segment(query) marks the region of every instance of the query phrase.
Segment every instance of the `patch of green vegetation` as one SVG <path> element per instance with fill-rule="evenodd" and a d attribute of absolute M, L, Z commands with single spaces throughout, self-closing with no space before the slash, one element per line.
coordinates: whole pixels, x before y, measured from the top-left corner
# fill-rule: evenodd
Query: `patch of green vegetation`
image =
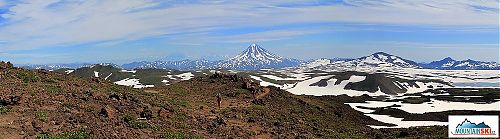
<path fill-rule="evenodd" d="M 40 81 L 40 77 L 37 76 L 33 73 L 29 71 L 23 71 L 25 72 L 21 72 L 16 75 L 18 78 L 22 79 L 24 83 L 35 82 L 36 82 Z"/>
<path fill-rule="evenodd" d="M 107 79 L 108 80 L 112 82 L 114 82 L 125 79 L 125 78 L 129 78 L 133 77 L 133 73 L 126 72 L 112 71 L 114 72 L 107 73 L 107 72 L 102 74 L 106 75 L 102 78 L 108 77 Z M 109 75 L 110 75 L 109 78 L 108 75 Z"/>
<path fill-rule="evenodd" d="M 248 94 L 251 92 L 245 89 L 239 88 L 234 91 L 228 92 L 229 93 L 224 93 L 225 96 L 230 97 L 237 97 L 242 94 Z"/>
<path fill-rule="evenodd" d="M 91 89 L 93 90 L 97 90 L 98 89 L 97 85 L 93 84 L 91 84 Z"/>
<path fill-rule="evenodd" d="M 133 78 L 138 78 L 140 83 L 142 84 L 149 85 L 161 85 L 164 83 L 160 82 L 165 79 L 163 76 L 169 75 L 168 70 L 162 69 L 137 69 L 135 75 L 137 75 Z"/>
<path fill-rule="evenodd" d="M 272 79 L 259 75 L 257 76 L 261 78 L 259 79 L 261 79 L 266 82 L 269 82 L 275 84 L 282 85 L 286 84 L 284 82 Z"/>
<path fill-rule="evenodd" d="M 44 79 L 43 82 L 45 83 L 49 83 L 49 84 L 58 82 L 56 80 L 52 78 L 47 78 L 49 79 Z"/>
<path fill-rule="evenodd" d="M 107 92 L 120 92 L 121 91 L 120 86 L 119 86 L 115 84 L 111 85 L 113 86 L 110 86 L 108 90 L 110 90 Z"/>
<path fill-rule="evenodd" d="M 0 114 L 4 114 L 11 111 L 11 107 L 5 106 L 0 106 Z"/>
<path fill-rule="evenodd" d="M 181 122 L 186 121 L 187 117 L 187 115 L 186 114 L 181 112 L 177 112 L 177 114 L 176 112 L 173 118 L 173 120 Z"/>
<path fill-rule="evenodd" d="M 202 136 L 194 135 L 178 132 L 167 132 L 162 135 L 161 136 L 162 139 L 203 139 L 203 137 Z"/>
<path fill-rule="evenodd" d="M 91 107 L 85 107 L 84 111 L 85 109 L 85 112 L 93 112 L 95 110 Z"/>
<path fill-rule="evenodd" d="M 185 101 L 186 100 L 182 100 L 175 98 L 173 98 L 168 101 L 168 102 L 173 105 L 175 106 L 184 107 L 190 107 L 190 106 L 189 102 Z"/>
<path fill-rule="evenodd" d="M 254 105 L 256 104 L 252 105 L 251 106 L 250 108 L 254 110 L 256 110 L 263 111 L 268 109 L 264 106 L 260 105 Z"/>
<path fill-rule="evenodd" d="M 187 96 L 188 94 L 187 90 L 177 85 L 173 85 L 169 88 L 173 90 L 172 91 L 176 93 L 176 95 L 183 96 Z"/>
<path fill-rule="evenodd" d="M 36 94 L 35 90 L 31 90 L 29 94 L 31 95 L 29 96 L 35 96 Z"/>
<path fill-rule="evenodd" d="M 44 134 L 37 135 L 36 139 L 88 139 L 90 138 L 89 134 L 82 129 L 81 129 L 71 133 L 65 133 L 56 135 Z"/>
<path fill-rule="evenodd" d="M 158 130 L 159 128 L 150 124 L 146 121 L 143 121 L 137 120 L 137 118 L 131 115 L 125 115 L 123 118 L 123 120 L 127 123 L 129 127 L 137 129 L 142 129 L 149 128 L 154 130 Z"/>
<path fill-rule="evenodd" d="M 148 122 L 142 121 L 134 120 L 130 122 L 129 123 L 130 127 L 137 129 L 143 129 L 152 127 L 147 123 Z"/>
<path fill-rule="evenodd" d="M 48 121 L 48 117 L 46 112 L 42 111 L 39 111 L 35 113 L 35 115 L 36 119 L 37 119 L 44 122 Z"/>
<path fill-rule="evenodd" d="M 252 136 L 256 136 L 258 134 L 254 131 L 248 131 L 248 133 Z"/>
<path fill-rule="evenodd" d="M 226 107 L 228 108 L 225 108 L 222 110 L 222 114 L 225 115 L 230 114 L 234 109 L 235 108 Z"/>
<path fill-rule="evenodd" d="M 47 85 L 46 84 L 45 89 L 48 93 L 58 93 L 62 92 L 62 89 L 60 87 L 53 85 Z"/>

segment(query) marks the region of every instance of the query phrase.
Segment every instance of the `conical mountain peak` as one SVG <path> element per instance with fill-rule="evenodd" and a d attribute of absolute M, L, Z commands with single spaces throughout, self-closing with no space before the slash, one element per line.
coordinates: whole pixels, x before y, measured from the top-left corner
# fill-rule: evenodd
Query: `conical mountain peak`
<path fill-rule="evenodd" d="M 444 61 L 453 61 L 455 60 L 450 57 L 447 57 L 442 60 Z"/>
<path fill-rule="evenodd" d="M 226 61 L 221 64 L 221 67 L 233 69 L 241 69 L 245 70 L 254 69 L 258 69 L 266 67 L 283 67 L 295 65 L 298 65 L 299 62 L 295 60 L 287 59 L 277 55 L 269 52 L 265 49 L 259 45 L 255 43 L 253 43 L 244 50 L 243 52 L 236 56 Z"/>

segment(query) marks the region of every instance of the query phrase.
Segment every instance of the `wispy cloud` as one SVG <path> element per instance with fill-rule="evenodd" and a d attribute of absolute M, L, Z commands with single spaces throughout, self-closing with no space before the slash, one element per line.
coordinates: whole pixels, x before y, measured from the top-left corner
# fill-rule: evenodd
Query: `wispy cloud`
<path fill-rule="evenodd" d="M 96 42 L 136 40 L 154 36 L 164 36 L 180 34 L 206 34 L 223 29 L 251 27 L 269 27 L 281 25 L 316 23 L 330 23 L 341 22 L 383 24 L 411 25 L 448 26 L 489 26 L 498 27 L 498 0 L 475 1 L 469 0 L 439 1 L 425 0 L 416 1 L 362 0 L 351 0 L 323 3 L 319 1 L 293 0 L 249 1 L 195 1 L 187 4 L 182 1 L 158 1 L 148 0 L 144 1 L 130 0 L 117 1 L 111 0 L 62 1 L 57 0 L 32 0 L 18 2 L 8 7 L 7 12 L 1 15 L 0 21 L 5 20 L 5 24 L 0 25 L 0 42 L 6 42 L 0 45 L 3 51 L 14 50 L 25 50 L 51 46 L 64 46 Z M 261 41 L 287 38 L 307 34 L 322 33 L 317 30 L 272 30 L 253 33 L 247 33 L 236 36 L 221 36 L 229 42 L 243 42 L 257 40 Z M 0 0 L 0 8 L 2 4 L 2 0 Z"/>
<path fill-rule="evenodd" d="M 217 35 L 204 33 L 198 33 L 182 35 L 177 36 L 170 39 L 170 44 L 174 44 L 181 45 L 187 44 L 188 45 L 196 42 L 197 45 L 200 45 L 204 43 L 214 43 L 212 42 L 221 43 L 248 43 L 263 42 L 279 40 L 290 39 L 306 35 L 315 34 L 326 33 L 334 31 L 333 27 L 326 27 L 314 28 L 310 27 L 308 28 L 276 29 L 246 33 Z"/>
<path fill-rule="evenodd" d="M 423 48 L 434 49 L 438 48 L 455 49 L 484 49 L 500 51 L 500 44 L 496 43 L 469 43 L 432 43 L 412 42 L 403 42 L 387 41 L 385 42 L 373 42 L 376 44 L 382 44 L 386 46 L 388 45 L 394 47 L 406 47 Z"/>

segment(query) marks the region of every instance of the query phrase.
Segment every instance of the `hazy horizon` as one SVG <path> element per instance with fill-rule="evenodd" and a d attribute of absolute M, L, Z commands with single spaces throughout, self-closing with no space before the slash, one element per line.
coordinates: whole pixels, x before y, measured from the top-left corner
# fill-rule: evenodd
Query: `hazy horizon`
<path fill-rule="evenodd" d="M 198 58 L 188 57 L 184 55 L 178 54 L 171 54 L 166 56 L 160 57 L 149 58 L 143 59 L 139 59 L 121 62 L 98 61 L 81 61 L 77 62 L 53 63 L 38 63 L 40 64 L 32 63 L 14 63 L 12 64 L 24 66 L 25 65 L 47 65 L 68 64 L 89 64 L 110 63 L 119 65 L 128 64 L 133 62 L 152 61 L 172 61 L 193 60 L 199 60 L 201 59 L 213 61 L 218 61 L 227 60 L 238 54 L 242 53 L 238 52 L 231 56 L 219 57 L 215 58 L 211 57 L 200 57 Z M 299 58 L 287 57 L 285 58 L 291 58 L 299 60 L 306 61 L 315 60 L 324 58 L 329 59 L 352 59 L 359 58 L 365 56 L 366 56 L 379 52 L 384 52 L 382 51 L 373 51 L 375 52 L 367 53 L 364 55 L 361 54 L 357 57 L 323 57 L 309 58 L 303 59 Z M 438 61 L 446 58 L 449 57 L 455 60 L 460 61 L 467 60 L 471 58 L 463 59 L 458 59 L 450 56 L 446 56 L 432 61 L 416 61 L 408 58 L 402 57 L 403 58 L 409 60 L 411 60 L 418 63 L 429 63 L 434 61 Z M 386 53 L 393 55 L 399 56 L 399 55 L 391 53 L 385 52 Z M 498 62 L 496 61 L 483 61 L 486 62 Z M 475 59 L 470 59 L 473 60 L 477 60 Z M 274 55 L 274 52 L 270 52 L 273 53 Z M 242 51 L 245 49 L 241 50 Z"/>
<path fill-rule="evenodd" d="M 53 0 L 27 1 L 14 1 L 0 0 L 0 60 L 12 62 L 16 64 L 85 63 L 112 63 L 121 64 L 140 61 L 191 59 L 202 59 L 217 60 L 226 59 L 236 55 L 253 43 L 257 43 L 271 52 L 284 57 L 306 60 L 321 58 L 357 58 L 381 51 L 417 62 L 429 62 L 451 57 L 456 60 L 472 60 L 500 62 L 499 7 L 500 2 L 496 0 L 478 1 L 465 0 L 447 1 L 438 1 L 426 0 L 422 1 L 364 0 L 309 0 L 285 1 L 281 0 L 263 1 L 154 1 L 114 1 L 108 0 L 68 1 Z"/>

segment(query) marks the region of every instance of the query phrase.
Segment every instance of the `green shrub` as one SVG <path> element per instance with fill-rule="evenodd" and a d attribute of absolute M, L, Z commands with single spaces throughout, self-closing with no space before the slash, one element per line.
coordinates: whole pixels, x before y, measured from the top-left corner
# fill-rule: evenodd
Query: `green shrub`
<path fill-rule="evenodd" d="M 168 132 L 164 133 L 161 137 L 163 139 L 202 139 L 204 138 L 200 136 L 187 134 L 179 132 Z"/>
<path fill-rule="evenodd" d="M 251 109 L 261 111 L 263 111 L 267 109 L 265 106 L 259 105 L 253 104 L 255 105 L 251 105 Z"/>
<path fill-rule="evenodd" d="M 123 117 L 123 120 L 127 123 L 129 127 L 137 129 L 141 129 L 150 128 L 156 130 L 157 130 L 157 127 L 152 125 L 151 125 L 145 121 L 143 121 L 137 120 L 137 118 L 131 115 L 127 115 Z"/>
<path fill-rule="evenodd" d="M 53 85 L 47 85 L 46 84 L 45 89 L 48 93 L 57 93 L 62 92 L 62 89 L 60 87 Z"/>
<path fill-rule="evenodd" d="M 169 102 L 171 104 L 175 106 L 184 107 L 188 107 L 190 106 L 188 102 L 183 100 L 180 100 L 176 98 L 172 98 L 174 99 L 170 99 Z"/>
<path fill-rule="evenodd" d="M 187 90 L 181 87 L 176 85 L 172 85 L 171 87 L 172 91 L 176 93 L 176 95 L 183 96 L 187 96 L 188 94 Z"/>
<path fill-rule="evenodd" d="M 40 78 L 31 72 L 27 71 L 19 73 L 17 75 L 18 78 L 22 79 L 24 83 L 35 82 L 39 81 L 40 79 Z"/>
<path fill-rule="evenodd" d="M 186 114 L 181 112 L 177 112 L 177 114 L 176 112 L 173 118 L 175 121 L 183 122 L 184 121 L 187 119 L 187 115 Z"/>
<path fill-rule="evenodd" d="M 66 133 L 57 135 L 43 134 L 37 136 L 36 139 L 88 139 L 91 137 L 82 129 L 81 129 L 71 133 Z"/>
<path fill-rule="evenodd" d="M 48 117 L 46 112 L 40 111 L 36 112 L 35 115 L 36 119 L 37 119 L 44 122 L 48 121 Z"/>
<path fill-rule="evenodd" d="M 11 111 L 11 107 L 4 106 L 0 106 L 0 114 L 4 114 Z"/>
<path fill-rule="evenodd" d="M 34 90 L 30 91 L 30 96 L 35 96 L 36 94 Z"/>

